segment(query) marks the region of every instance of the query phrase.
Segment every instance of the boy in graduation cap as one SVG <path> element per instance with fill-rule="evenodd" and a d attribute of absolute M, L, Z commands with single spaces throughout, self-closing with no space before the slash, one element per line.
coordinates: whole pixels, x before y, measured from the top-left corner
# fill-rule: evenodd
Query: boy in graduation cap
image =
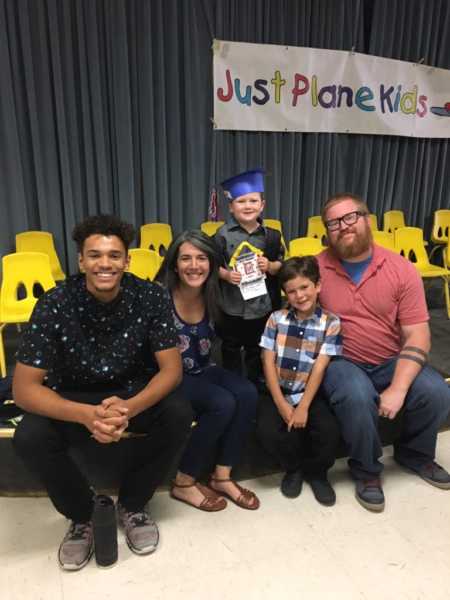
<path fill-rule="evenodd" d="M 242 372 L 241 347 L 245 352 L 245 362 L 248 378 L 256 384 L 261 380 L 262 372 L 259 343 L 267 320 L 271 312 L 279 308 L 281 303 L 280 289 L 276 276 L 282 264 L 284 253 L 280 232 L 264 226 L 261 215 L 265 206 L 264 193 L 264 170 L 256 169 L 235 176 L 222 182 L 224 193 L 229 201 L 230 220 L 217 231 L 215 239 L 223 258 L 223 265 L 220 269 L 220 273 L 224 318 L 219 327 L 219 333 L 222 339 L 223 367 L 238 373 Z M 243 276 L 242 272 L 250 273 L 249 277 Z M 251 275 L 253 264 L 256 268 Z"/>

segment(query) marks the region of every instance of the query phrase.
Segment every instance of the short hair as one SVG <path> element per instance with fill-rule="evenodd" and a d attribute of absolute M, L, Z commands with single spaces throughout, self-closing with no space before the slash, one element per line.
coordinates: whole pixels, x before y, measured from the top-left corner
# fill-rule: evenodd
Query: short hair
<path fill-rule="evenodd" d="M 349 199 L 356 203 L 359 209 L 369 214 L 368 206 L 361 196 L 352 193 L 346 192 L 342 192 L 334 195 L 327 199 L 323 206 L 321 210 L 321 217 L 324 225 L 326 221 L 326 214 L 328 210 L 332 206 L 341 202 Z"/>
<path fill-rule="evenodd" d="M 172 242 L 168 249 L 163 262 L 154 280 L 159 282 L 172 293 L 178 285 L 180 280 L 177 270 L 177 263 L 179 251 L 182 244 L 186 242 L 190 243 L 198 249 L 207 255 L 209 262 L 209 274 L 203 288 L 203 295 L 208 316 L 215 322 L 220 321 L 222 314 L 220 306 L 219 269 L 222 263 L 220 254 L 217 246 L 213 239 L 200 230 L 186 230 L 178 235 Z"/>
<path fill-rule="evenodd" d="M 285 290 L 285 284 L 298 276 L 304 277 L 312 281 L 316 286 L 320 280 L 320 271 L 317 259 L 313 256 L 304 256 L 302 257 L 292 257 L 285 261 L 279 271 L 278 276 L 279 282 L 283 290 Z"/>
<path fill-rule="evenodd" d="M 105 215 L 101 214 L 88 217 L 74 227 L 72 234 L 72 239 L 76 242 L 78 250 L 81 254 L 86 239 L 92 235 L 100 234 L 106 236 L 117 236 L 123 243 L 127 252 L 131 243 L 135 237 L 135 230 L 134 226 L 123 221 L 114 215 Z"/>

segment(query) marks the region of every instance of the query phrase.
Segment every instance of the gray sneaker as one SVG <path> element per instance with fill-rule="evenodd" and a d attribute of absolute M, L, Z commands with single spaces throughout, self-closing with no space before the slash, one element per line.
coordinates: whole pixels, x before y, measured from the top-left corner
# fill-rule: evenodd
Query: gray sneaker
<path fill-rule="evenodd" d="M 404 464 L 396 458 L 395 459 L 400 466 L 409 471 L 417 474 L 426 482 L 438 488 L 447 490 L 450 489 L 450 474 L 441 466 L 434 461 L 431 461 L 418 468 L 411 468 Z"/>
<path fill-rule="evenodd" d="M 368 510 L 374 512 L 380 512 L 384 510 L 385 504 L 384 494 L 381 485 L 380 478 L 374 478 L 370 480 L 356 480 L 356 498 L 361 505 Z"/>
<path fill-rule="evenodd" d="M 118 510 L 119 523 L 124 529 L 127 543 L 130 549 L 135 553 L 141 555 L 149 554 L 155 551 L 159 540 L 159 533 L 157 525 L 150 517 L 148 513 L 145 509 L 135 512 L 126 510 L 119 502 L 117 506 Z"/>
<path fill-rule="evenodd" d="M 84 567 L 89 561 L 93 553 L 94 546 L 93 541 L 93 532 L 92 521 L 85 523 L 78 523 L 72 522 L 59 548 L 58 557 L 60 567 L 65 570 L 76 571 Z"/>

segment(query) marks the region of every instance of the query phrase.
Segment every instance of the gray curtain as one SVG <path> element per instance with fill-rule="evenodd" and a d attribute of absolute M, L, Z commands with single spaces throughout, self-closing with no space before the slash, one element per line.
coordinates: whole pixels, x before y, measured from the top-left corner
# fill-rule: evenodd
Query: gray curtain
<path fill-rule="evenodd" d="M 319 213 L 321 203 L 331 193 L 346 190 L 362 194 L 377 214 L 394 207 L 403 209 L 410 224 L 427 226 L 434 209 L 449 207 L 450 165 L 448 141 L 407 139 L 398 137 L 324 134 L 221 132 L 212 130 L 212 57 L 210 48 L 213 38 L 351 50 L 450 68 L 450 3 L 446 0 L 231 0 L 0 0 L 0 71 L 3 77 L 0 98 L 0 253 L 13 251 L 15 233 L 32 228 L 52 231 L 63 267 L 72 272 L 75 268 L 75 250 L 69 236 L 75 223 L 90 213 L 113 212 L 137 225 L 153 221 L 170 221 L 175 232 L 198 225 L 206 219 L 209 194 L 213 186 L 238 171 L 262 165 L 267 171 L 267 216 L 282 219 L 287 239 L 304 234 L 308 215 Z M 225 217 L 228 208 L 223 204 L 220 210 Z"/>

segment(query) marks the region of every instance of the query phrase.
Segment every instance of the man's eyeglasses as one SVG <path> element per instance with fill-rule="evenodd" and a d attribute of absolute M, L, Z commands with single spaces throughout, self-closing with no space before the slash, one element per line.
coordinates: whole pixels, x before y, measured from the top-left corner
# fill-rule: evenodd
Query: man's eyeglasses
<path fill-rule="evenodd" d="M 368 213 L 361 211 L 352 211 L 338 218 L 329 220 L 324 223 L 328 231 L 335 231 L 339 230 L 341 226 L 341 222 L 344 222 L 345 225 L 352 225 L 356 223 L 361 216 L 367 216 Z"/>

